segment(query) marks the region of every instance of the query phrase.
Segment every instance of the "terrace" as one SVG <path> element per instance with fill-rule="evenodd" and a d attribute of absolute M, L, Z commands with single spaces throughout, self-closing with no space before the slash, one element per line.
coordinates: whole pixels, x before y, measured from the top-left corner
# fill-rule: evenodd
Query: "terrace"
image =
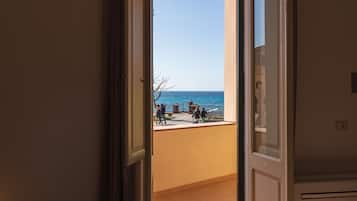
<path fill-rule="evenodd" d="M 236 195 L 237 147 L 237 127 L 236 123 L 222 122 L 215 123 L 197 124 L 193 126 L 182 125 L 178 126 L 159 127 L 154 130 L 153 135 L 154 152 L 153 161 L 153 188 L 155 201 L 184 200 L 226 200 L 228 201 L 236 199 Z M 223 199 L 217 199 L 219 197 Z"/>

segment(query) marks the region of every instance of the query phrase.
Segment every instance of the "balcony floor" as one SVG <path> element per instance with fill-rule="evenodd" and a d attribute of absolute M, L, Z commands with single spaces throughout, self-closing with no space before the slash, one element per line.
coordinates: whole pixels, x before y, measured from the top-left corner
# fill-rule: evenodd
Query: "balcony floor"
<path fill-rule="evenodd" d="M 154 194 L 154 201 L 237 201 L 237 182 L 236 177 L 228 180 L 197 187 L 192 188 L 179 191 L 165 194 L 157 195 Z"/>

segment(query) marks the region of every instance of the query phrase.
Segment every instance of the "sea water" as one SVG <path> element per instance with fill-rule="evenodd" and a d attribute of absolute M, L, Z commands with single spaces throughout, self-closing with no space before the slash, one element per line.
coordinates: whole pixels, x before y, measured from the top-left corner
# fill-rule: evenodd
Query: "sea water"
<path fill-rule="evenodd" d="M 208 111 L 213 112 L 219 114 L 223 114 L 224 108 L 224 91 L 163 91 L 160 98 L 155 102 L 158 104 L 162 104 L 166 105 L 166 111 L 171 112 L 174 104 L 179 104 L 179 111 L 188 111 L 188 104 L 191 100 L 195 104 L 199 105 L 201 109 L 204 108 Z"/>

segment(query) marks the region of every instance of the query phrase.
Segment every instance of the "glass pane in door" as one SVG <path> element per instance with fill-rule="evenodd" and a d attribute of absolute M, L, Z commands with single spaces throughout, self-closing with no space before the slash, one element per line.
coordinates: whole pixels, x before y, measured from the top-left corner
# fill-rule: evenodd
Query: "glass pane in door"
<path fill-rule="evenodd" d="M 278 158 L 280 154 L 279 132 L 278 125 L 278 108 L 279 100 L 278 96 L 279 62 L 279 0 L 254 0 L 254 73 L 254 85 L 253 89 L 254 93 L 253 102 L 254 128 L 255 130 L 253 138 L 254 148 L 254 152 L 256 152 Z"/>

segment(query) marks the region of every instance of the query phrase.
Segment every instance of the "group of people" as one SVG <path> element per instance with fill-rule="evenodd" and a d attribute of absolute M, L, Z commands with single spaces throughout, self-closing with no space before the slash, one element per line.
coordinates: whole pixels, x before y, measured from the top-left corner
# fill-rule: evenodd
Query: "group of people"
<path fill-rule="evenodd" d="M 160 125 L 164 124 L 165 125 L 167 124 L 165 115 L 166 113 L 166 106 L 163 104 L 157 104 L 156 107 L 156 117 L 159 124 Z"/>
<path fill-rule="evenodd" d="M 156 124 L 159 125 L 167 125 L 166 114 L 166 105 L 162 104 L 157 104 L 156 106 L 155 104 L 156 114 Z M 208 118 L 208 113 L 205 108 L 204 109 L 203 107 L 201 111 L 200 108 L 197 104 L 197 106 L 194 112 L 192 113 L 193 123 L 206 122 Z"/>
<path fill-rule="evenodd" d="M 193 113 L 192 116 L 194 119 L 194 123 L 199 123 L 200 119 L 201 119 L 202 122 L 205 122 L 207 119 L 208 112 L 204 109 L 206 108 L 202 108 L 202 110 L 201 112 L 199 107 L 198 105 L 196 109 Z"/>

